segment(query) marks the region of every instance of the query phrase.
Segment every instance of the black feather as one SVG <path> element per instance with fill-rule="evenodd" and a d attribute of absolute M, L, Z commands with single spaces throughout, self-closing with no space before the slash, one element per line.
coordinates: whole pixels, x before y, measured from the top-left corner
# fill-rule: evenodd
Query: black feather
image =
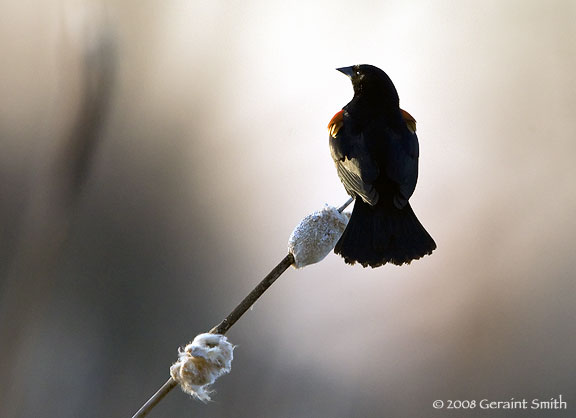
<path fill-rule="evenodd" d="M 377 267 L 387 263 L 401 265 L 431 254 L 436 247 L 435 242 L 422 225 L 417 218 L 409 203 L 401 209 L 390 203 L 372 206 L 366 203 L 361 199 L 356 199 L 351 218 L 342 236 L 335 247 L 335 253 L 342 255 L 347 263 L 352 264 L 357 262 L 365 266 Z"/>
<path fill-rule="evenodd" d="M 409 129 L 399 106 L 398 94 L 390 78 L 380 69 L 367 65 L 344 68 L 351 77 L 355 93 L 351 102 L 343 108 L 342 124 L 335 137 L 330 136 L 330 150 L 340 178 L 348 194 L 357 198 L 348 226 L 335 248 L 336 253 L 342 255 L 347 263 L 359 262 L 364 266 L 376 267 L 388 263 L 400 265 L 429 254 L 436 248 L 436 244 L 417 218 L 408 202 L 414 191 L 417 183 L 419 150 L 418 139 L 414 129 Z"/>

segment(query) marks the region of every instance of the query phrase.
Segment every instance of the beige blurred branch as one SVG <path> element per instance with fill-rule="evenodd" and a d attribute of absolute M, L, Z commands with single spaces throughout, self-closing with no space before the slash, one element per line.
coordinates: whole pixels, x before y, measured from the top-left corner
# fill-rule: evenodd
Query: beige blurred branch
<path fill-rule="evenodd" d="M 227 317 L 209 331 L 211 334 L 220 334 L 224 335 L 266 291 L 294 262 L 294 256 L 289 252 L 270 272 L 239 304 Z M 147 416 L 150 411 L 173 389 L 179 384 L 171 377 L 131 418 L 141 418 Z M 353 200 L 351 197 L 348 201 L 338 208 L 338 212 L 342 212 Z"/>
<path fill-rule="evenodd" d="M 93 27 L 86 27 L 87 31 L 82 52 L 82 60 L 81 101 L 77 115 L 71 128 L 68 142 L 63 147 L 57 166 L 61 171 L 59 175 L 62 186 L 63 201 L 67 200 L 74 207 L 74 200 L 78 198 L 89 175 L 92 163 L 106 120 L 110 105 L 115 80 L 117 60 L 114 33 L 109 23 L 104 16 L 99 16 L 98 23 Z"/>
<path fill-rule="evenodd" d="M 0 380 L 11 384 L 0 392 L 0 404 L 16 416 L 21 405 L 25 404 L 26 386 L 30 383 L 16 373 L 20 364 L 29 360 L 21 358 L 23 345 L 33 334 L 35 326 L 43 318 L 46 304 L 56 280 L 55 272 L 70 234 L 70 229 L 85 182 L 88 177 L 109 108 L 116 67 L 115 40 L 110 26 L 102 9 L 88 8 L 82 11 L 83 19 L 74 21 L 74 25 L 63 25 L 60 47 L 72 47 L 73 59 L 79 62 L 80 84 L 77 89 L 70 85 L 70 80 L 62 80 L 67 88 L 64 92 L 79 91 L 79 101 L 72 123 L 57 140 L 62 140 L 61 149 L 54 155 L 40 155 L 37 163 L 39 174 L 30 195 L 22 232 L 19 237 L 16 250 L 12 258 L 6 280 L 0 292 Z M 70 77 L 73 73 L 66 62 L 58 62 L 65 69 L 60 73 L 65 77 Z M 58 110 L 46 109 L 56 118 Z"/>

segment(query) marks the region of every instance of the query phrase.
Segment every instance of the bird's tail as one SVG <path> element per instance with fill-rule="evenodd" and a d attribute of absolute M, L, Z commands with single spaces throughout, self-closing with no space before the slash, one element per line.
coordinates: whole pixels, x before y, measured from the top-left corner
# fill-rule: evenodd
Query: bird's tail
<path fill-rule="evenodd" d="M 335 253 L 340 254 L 349 265 L 357 262 L 365 266 L 377 267 L 387 263 L 401 265 L 430 254 L 436 247 L 435 242 L 419 221 L 408 203 L 401 210 L 390 204 L 379 203 L 374 206 L 365 203 L 361 198 L 357 198 L 354 207 L 350 220 L 343 234 L 334 249 Z"/>

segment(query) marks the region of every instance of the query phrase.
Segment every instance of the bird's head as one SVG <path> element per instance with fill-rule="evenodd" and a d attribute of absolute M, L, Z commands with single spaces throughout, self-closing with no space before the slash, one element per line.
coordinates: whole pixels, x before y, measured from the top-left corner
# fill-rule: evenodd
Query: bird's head
<path fill-rule="evenodd" d="M 398 94 L 394 85 L 391 80 L 385 72 L 377 67 L 365 64 L 346 67 L 337 68 L 337 70 L 348 76 L 352 83 L 354 89 L 355 97 L 363 97 L 373 102 L 377 102 L 397 105 L 399 102 Z"/>

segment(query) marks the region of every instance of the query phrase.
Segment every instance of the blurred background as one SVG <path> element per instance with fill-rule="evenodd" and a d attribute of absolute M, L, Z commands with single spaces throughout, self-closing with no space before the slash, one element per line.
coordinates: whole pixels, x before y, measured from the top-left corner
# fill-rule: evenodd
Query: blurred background
<path fill-rule="evenodd" d="M 437 252 L 408 266 L 371 269 L 347 265 L 332 253 L 323 262 L 300 271 L 289 269 L 227 335 L 237 347 L 231 374 L 217 381 L 212 403 L 202 404 L 175 390 L 152 412 L 151 417 L 310 417 L 572 416 L 576 403 L 576 327 L 574 235 L 576 231 L 576 4 L 573 0 L 447 1 L 181 1 L 3 1 L 0 23 L 0 417 L 130 417 L 167 378 L 178 347 L 217 324 L 285 254 L 289 234 L 302 217 L 326 204 L 341 205 L 347 198 L 329 155 L 326 124 L 352 97 L 351 83 L 334 68 L 359 63 L 377 64 L 395 81 L 403 107 L 417 119 L 421 150 L 420 179 L 411 205 L 438 244 Z M 569 411 L 435 411 L 431 403 L 437 399 L 549 399 L 562 394 Z"/>

